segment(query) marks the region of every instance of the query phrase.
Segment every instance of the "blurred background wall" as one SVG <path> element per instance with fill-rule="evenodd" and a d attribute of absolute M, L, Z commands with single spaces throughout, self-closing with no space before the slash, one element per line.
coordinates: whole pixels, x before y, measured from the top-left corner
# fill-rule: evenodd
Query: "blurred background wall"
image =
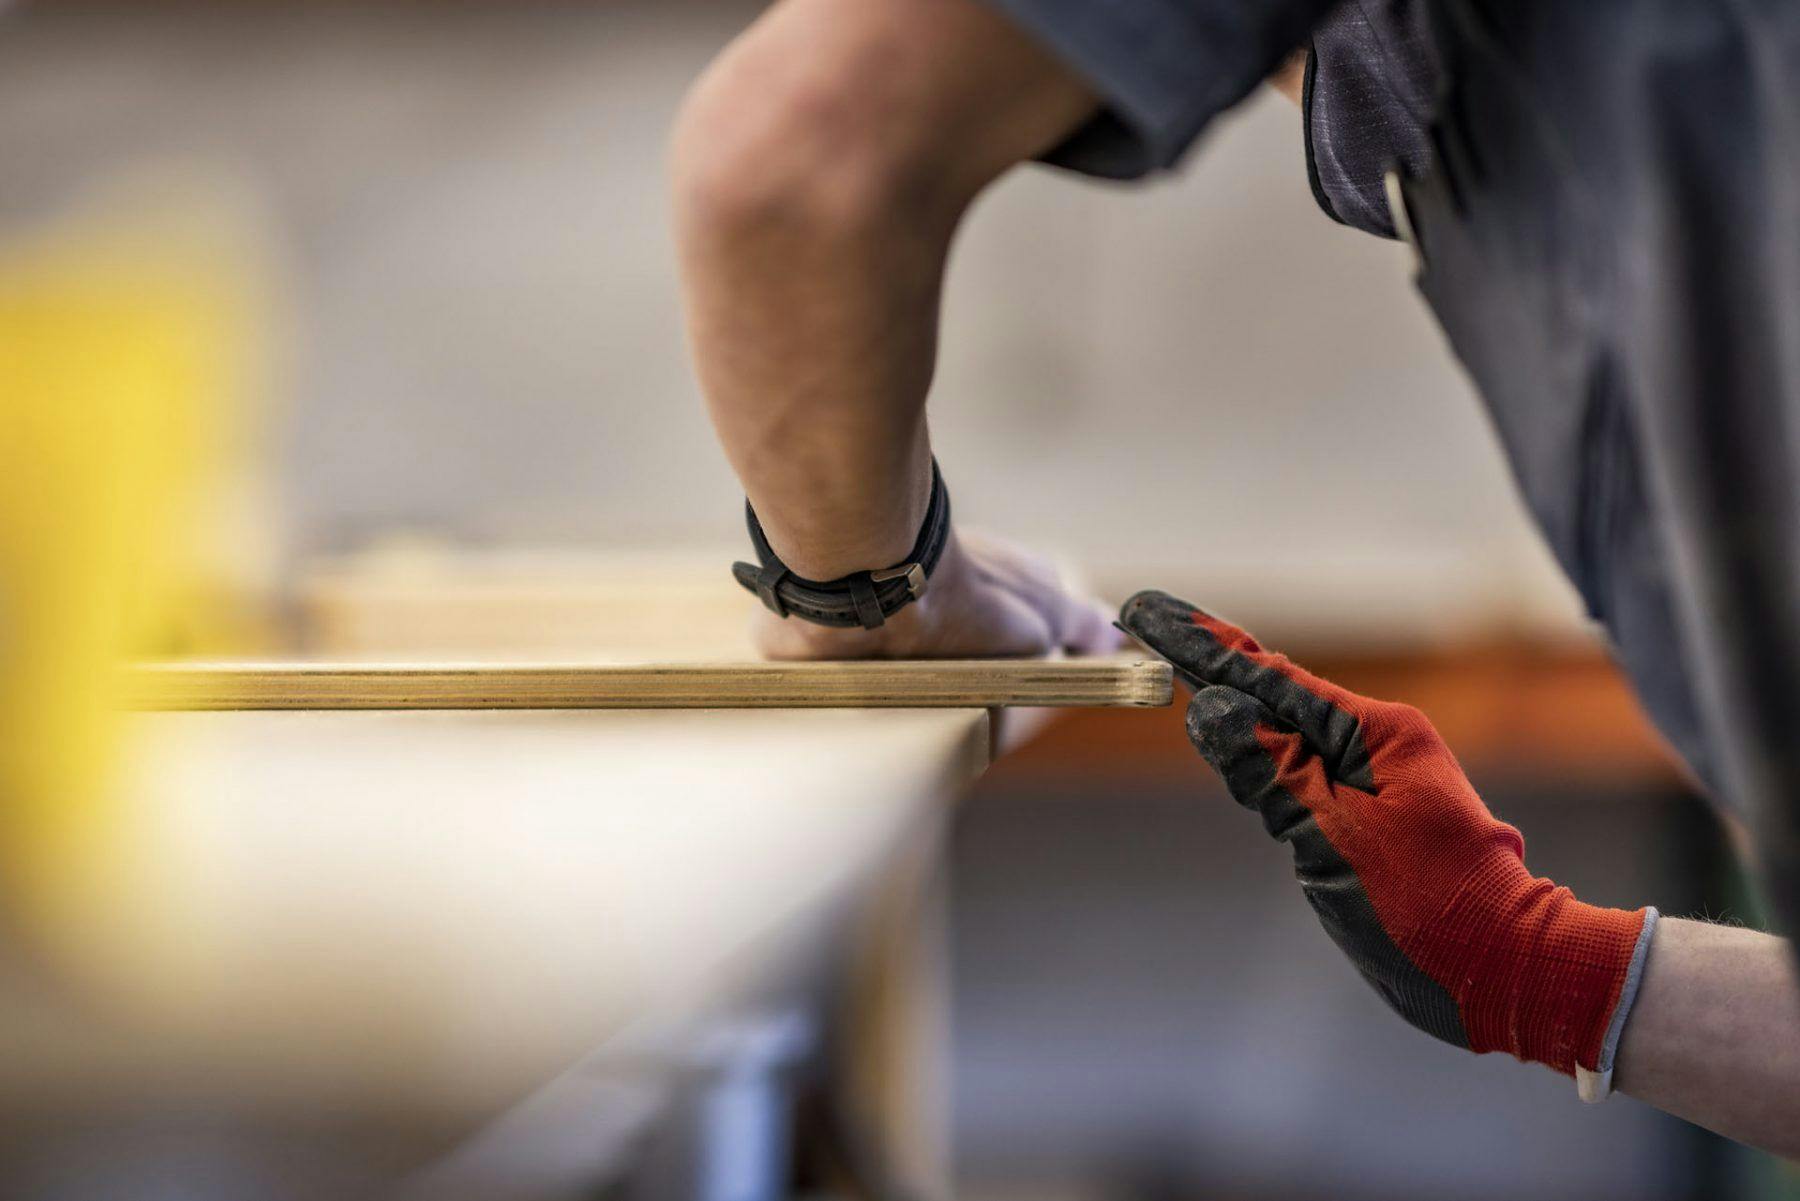
<path fill-rule="evenodd" d="M 618 0 L 590 4 L 21 4 L 0 25 L 0 217 L 15 228 L 124 173 L 152 168 L 231 191 L 266 230 L 285 307 L 277 374 L 279 533 L 290 558 L 352 547 L 399 524 L 463 540 L 594 545 L 737 544 L 737 490 L 708 432 L 685 356 L 664 203 L 663 138 L 685 84 L 758 7 L 733 0 Z M 1178 177 L 1147 188 L 1097 187 L 1043 168 L 1017 172 L 983 200 L 960 243 L 948 298 L 934 425 L 963 518 L 1063 552 L 1108 586 L 1168 581 L 1214 597 L 1242 586 L 1281 597 L 1326 580 L 1347 600 L 1346 626 L 1573 611 L 1522 516 L 1481 414 L 1408 287 L 1404 250 L 1332 225 L 1309 198 L 1293 106 L 1264 94 L 1224 121 Z"/>
<path fill-rule="evenodd" d="M 0 8 L 0 235 L 20 234 L 119 181 L 152 178 L 225 197 L 256 231 L 274 289 L 266 507 L 246 548 L 281 586 L 317 561 L 404 532 L 470 546 L 717 552 L 720 568 L 741 543 L 739 494 L 709 432 L 685 357 L 664 204 L 663 138 L 686 83 L 759 6 L 734 0 L 628 0 L 588 3 L 94 5 L 47 1 Z M 1292 106 L 1261 95 L 1220 125 L 1177 176 L 1142 189 L 1092 185 L 1040 168 L 1015 173 L 984 199 L 959 244 L 947 305 L 933 424 L 961 518 L 1063 554 L 1108 593 L 1162 585 L 1325 649 L 1586 638 L 1577 604 L 1525 520 L 1478 405 L 1409 288 L 1404 250 L 1333 226 L 1310 200 Z M 1715 1195 L 1739 1172 L 1725 1147 L 1624 1100 L 1589 1114 L 1562 1081 L 1434 1047 L 1385 1014 L 1311 924 L 1279 854 L 1193 765 L 1147 773 L 1116 770 L 1130 740 L 1074 771 L 1054 757 L 993 778 L 966 809 L 954 859 L 958 1129 L 970 1197 L 1395 1196 L 1665 1197 Z M 1602 900 L 1725 905 L 1711 826 L 1667 774 L 1631 786 L 1496 784 L 1548 869 Z"/>

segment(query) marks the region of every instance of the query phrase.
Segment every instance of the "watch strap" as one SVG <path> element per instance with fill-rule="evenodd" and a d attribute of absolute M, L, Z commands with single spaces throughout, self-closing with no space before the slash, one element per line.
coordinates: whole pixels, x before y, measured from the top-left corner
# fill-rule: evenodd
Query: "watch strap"
<path fill-rule="evenodd" d="M 950 517 L 949 500 L 938 465 L 933 459 L 931 497 L 918 537 L 905 560 L 887 569 L 855 572 L 832 580 L 818 581 L 795 575 L 774 552 L 752 506 L 746 501 L 747 526 L 758 563 L 738 562 L 733 565 L 733 577 L 779 617 L 793 616 L 821 625 L 878 629 L 886 619 L 922 595 L 947 543 Z"/>

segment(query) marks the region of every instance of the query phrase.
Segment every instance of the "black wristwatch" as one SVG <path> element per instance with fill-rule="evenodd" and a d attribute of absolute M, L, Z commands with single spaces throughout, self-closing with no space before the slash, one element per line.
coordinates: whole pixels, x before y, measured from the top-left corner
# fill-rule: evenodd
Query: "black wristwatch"
<path fill-rule="evenodd" d="M 909 556 L 899 564 L 882 570 L 856 572 L 830 581 L 817 581 L 794 575 L 775 554 L 751 505 L 746 501 L 747 526 L 760 565 L 737 561 L 732 568 L 735 580 L 758 596 L 769 610 L 784 618 L 794 616 L 820 625 L 874 629 L 883 625 L 886 619 L 923 595 L 947 542 L 950 517 L 948 496 L 935 460 L 932 465 L 932 492 L 922 527 Z"/>

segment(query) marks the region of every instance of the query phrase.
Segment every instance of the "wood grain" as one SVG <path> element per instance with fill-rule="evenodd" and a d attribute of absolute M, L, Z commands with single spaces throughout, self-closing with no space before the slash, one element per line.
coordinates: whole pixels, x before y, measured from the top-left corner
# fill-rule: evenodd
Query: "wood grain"
<path fill-rule="evenodd" d="M 1165 663 L 1128 657 L 1080 660 L 980 660 L 677 664 L 482 664 L 178 663 L 139 665 L 126 673 L 123 696 L 126 707 L 144 710 L 397 709 L 974 708 L 1018 706 L 1087 707 L 1149 707 L 1169 704 L 1172 694 L 1171 672 Z"/>

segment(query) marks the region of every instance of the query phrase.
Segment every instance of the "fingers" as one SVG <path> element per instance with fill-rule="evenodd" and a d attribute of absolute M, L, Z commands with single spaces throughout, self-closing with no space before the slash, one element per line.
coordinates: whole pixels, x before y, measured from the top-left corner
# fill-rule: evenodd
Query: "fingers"
<path fill-rule="evenodd" d="M 1049 631 L 1050 648 L 1078 655 L 1110 654 L 1125 645 L 1123 637 L 1112 622 L 1108 611 L 1083 595 L 1071 590 L 1051 560 L 977 531 L 961 531 L 964 548 L 978 559 L 997 584 L 1017 594 L 1040 613 Z"/>
<path fill-rule="evenodd" d="M 1298 733 L 1281 726 L 1272 713 L 1252 697 L 1227 687 L 1209 686 L 1197 692 L 1186 711 L 1186 732 L 1198 751 L 1215 768 L 1238 804 L 1259 813 L 1268 835 L 1293 846 L 1296 866 L 1304 877 L 1329 872 L 1331 856 L 1328 843 L 1321 843 L 1314 815 L 1332 806 L 1336 790 L 1324 761 Z"/>
<path fill-rule="evenodd" d="M 1111 621 L 1107 612 L 1094 603 L 1068 597 L 1061 613 L 1059 641 L 1062 648 L 1072 654 L 1087 655 L 1101 655 L 1115 652 L 1125 645 L 1124 635 Z"/>
<path fill-rule="evenodd" d="M 1375 789 L 1356 713 L 1367 702 L 1361 697 L 1305 671 L 1282 655 L 1264 650 L 1248 633 L 1163 592 L 1151 590 L 1133 595 L 1121 609 L 1121 626 L 1172 665 L 1197 690 L 1218 684 L 1249 696 L 1266 708 L 1280 723 L 1299 732 L 1325 762 L 1331 777 L 1365 790 Z"/>
<path fill-rule="evenodd" d="M 1338 704 L 1359 699 L 1346 690 L 1309 673 L 1280 654 L 1265 650 L 1249 633 L 1166 593 L 1148 589 L 1129 598 L 1121 610 L 1121 625 L 1198 682 L 1222 684 L 1251 694 L 1276 711 L 1296 690 Z"/>
<path fill-rule="evenodd" d="M 1268 710 L 1251 696 L 1228 687 L 1216 685 L 1202 688 L 1195 694 L 1186 711 L 1186 732 L 1198 752 L 1214 768 L 1237 800 L 1247 807 L 1256 807 L 1273 772 L 1268 755 L 1257 735 L 1258 724 L 1274 720 Z"/>

